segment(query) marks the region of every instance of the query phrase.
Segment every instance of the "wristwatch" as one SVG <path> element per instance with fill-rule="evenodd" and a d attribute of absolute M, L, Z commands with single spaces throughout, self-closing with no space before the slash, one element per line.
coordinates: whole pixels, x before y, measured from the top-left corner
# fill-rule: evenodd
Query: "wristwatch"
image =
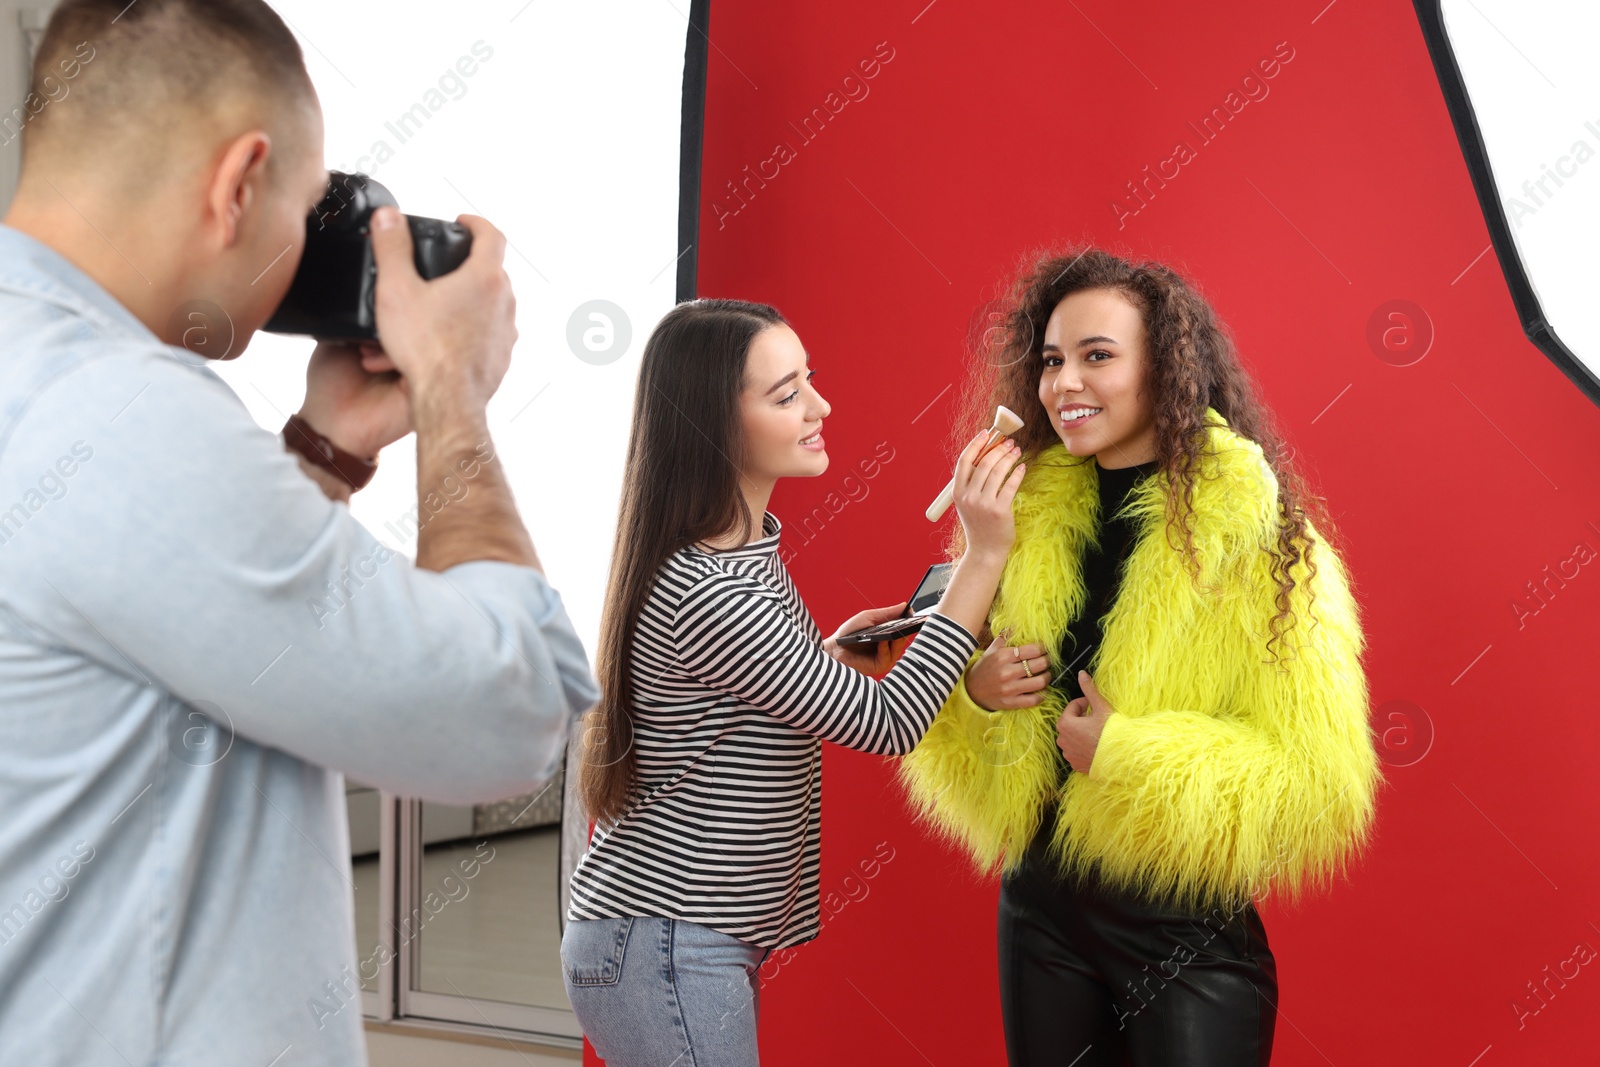
<path fill-rule="evenodd" d="M 286 444 L 311 462 L 337 475 L 351 486 L 353 490 L 359 490 L 370 482 L 377 469 L 376 459 L 363 458 L 342 450 L 314 428 L 298 414 L 290 415 L 282 431 Z"/>

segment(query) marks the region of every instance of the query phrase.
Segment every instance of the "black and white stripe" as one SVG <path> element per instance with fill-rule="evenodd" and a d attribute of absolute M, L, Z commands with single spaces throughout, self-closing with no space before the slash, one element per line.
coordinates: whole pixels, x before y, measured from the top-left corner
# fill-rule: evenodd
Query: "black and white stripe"
<path fill-rule="evenodd" d="M 741 548 L 713 553 L 685 547 L 664 564 L 640 618 L 632 649 L 634 738 L 638 778 L 631 806 L 615 825 L 598 827 L 572 878 L 568 919 L 646 915 L 686 919 L 773 949 L 815 938 L 819 924 L 821 739 L 880 755 L 904 754 L 916 745 L 949 695 L 977 644 L 963 626 L 933 613 L 899 661 L 880 681 L 867 677 L 831 658 L 778 553 L 781 523 L 768 511 L 761 538 Z"/>

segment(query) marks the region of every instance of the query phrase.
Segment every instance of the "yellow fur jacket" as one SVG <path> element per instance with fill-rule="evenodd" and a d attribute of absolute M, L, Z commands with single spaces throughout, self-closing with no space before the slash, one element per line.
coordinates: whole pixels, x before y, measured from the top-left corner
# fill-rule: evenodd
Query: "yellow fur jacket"
<path fill-rule="evenodd" d="M 1136 486 L 1126 508 L 1135 532 L 1117 595 L 1104 620 L 1103 641 L 1085 667 L 1115 712 L 1107 720 L 1088 774 L 1072 773 L 1060 787 L 1056 727 L 1067 697 L 1052 686 L 1038 707 L 990 712 L 973 703 L 962 681 L 898 771 L 918 814 L 970 853 L 982 873 L 1018 866 L 1052 796 L 1060 798 L 1051 851 L 1063 873 L 1097 870 L 1103 880 L 1145 896 L 1199 908 L 1260 898 L 1275 888 L 1292 895 L 1337 873 L 1369 832 L 1379 774 L 1368 718 L 1368 693 L 1360 661 L 1365 641 L 1344 564 L 1307 524 L 1313 551 L 1316 625 L 1307 627 L 1307 565 L 1295 565 L 1294 625 L 1274 645 L 1282 662 L 1273 661 L 1266 644 L 1277 592 L 1265 546 L 1277 539 L 1277 482 L 1258 445 L 1234 432 L 1214 409 L 1207 409 L 1209 445 L 1194 491 L 1191 525 L 1206 590 L 1199 588 L 1167 535 L 1164 470 Z M 1013 506 L 1017 536 L 988 619 L 994 632 L 1010 628 L 1010 644 L 1041 643 L 1057 674 L 1062 636 L 1083 605 L 1081 554 L 1098 529 L 1097 466 L 1055 444 L 1030 461 Z"/>

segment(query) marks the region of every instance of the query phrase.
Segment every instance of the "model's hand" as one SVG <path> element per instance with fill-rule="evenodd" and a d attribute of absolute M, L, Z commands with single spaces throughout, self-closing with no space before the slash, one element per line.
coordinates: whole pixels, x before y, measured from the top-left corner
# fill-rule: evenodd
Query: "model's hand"
<path fill-rule="evenodd" d="M 408 384 L 376 343 L 340 344 L 319 342 L 308 365 L 306 397 L 299 414 L 317 430 L 346 452 L 365 458 L 375 457 L 380 449 L 413 431 Z"/>
<path fill-rule="evenodd" d="M 898 618 L 907 606 L 906 601 L 894 606 L 866 610 L 850 618 L 831 636 L 823 641 L 823 648 L 829 655 L 862 674 L 875 677 L 885 674 L 894 664 L 912 640 L 912 635 L 891 641 L 881 641 L 870 648 L 843 646 L 838 643 L 838 637 Z"/>
<path fill-rule="evenodd" d="M 1099 691 L 1087 671 L 1080 671 L 1078 675 L 1080 686 L 1085 696 L 1073 700 L 1066 706 L 1058 723 L 1058 747 L 1075 772 L 1088 774 L 1106 720 L 1115 711 Z"/>
<path fill-rule="evenodd" d="M 1050 683 L 1049 662 L 1042 647 L 1036 644 L 1012 646 L 1006 644 L 1006 634 L 1002 632 L 966 672 L 965 681 L 968 694 L 976 704 L 989 711 L 1035 707 L 1043 701 L 1039 693 Z"/>

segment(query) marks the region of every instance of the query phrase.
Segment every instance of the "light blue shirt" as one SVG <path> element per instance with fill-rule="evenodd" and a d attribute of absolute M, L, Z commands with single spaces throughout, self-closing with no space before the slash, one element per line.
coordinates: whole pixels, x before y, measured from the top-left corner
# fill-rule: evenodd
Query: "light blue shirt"
<path fill-rule="evenodd" d="M 343 774 L 396 793 L 466 804 L 532 791 L 558 769 L 573 717 L 599 699 L 585 656 L 557 592 L 532 568 L 484 560 L 429 573 L 382 545 L 339 503 L 329 501 L 200 356 L 164 344 L 100 286 L 49 247 L 0 225 L 0 1064 L 89 1065 L 328 1065 L 364 1065 Z"/>

